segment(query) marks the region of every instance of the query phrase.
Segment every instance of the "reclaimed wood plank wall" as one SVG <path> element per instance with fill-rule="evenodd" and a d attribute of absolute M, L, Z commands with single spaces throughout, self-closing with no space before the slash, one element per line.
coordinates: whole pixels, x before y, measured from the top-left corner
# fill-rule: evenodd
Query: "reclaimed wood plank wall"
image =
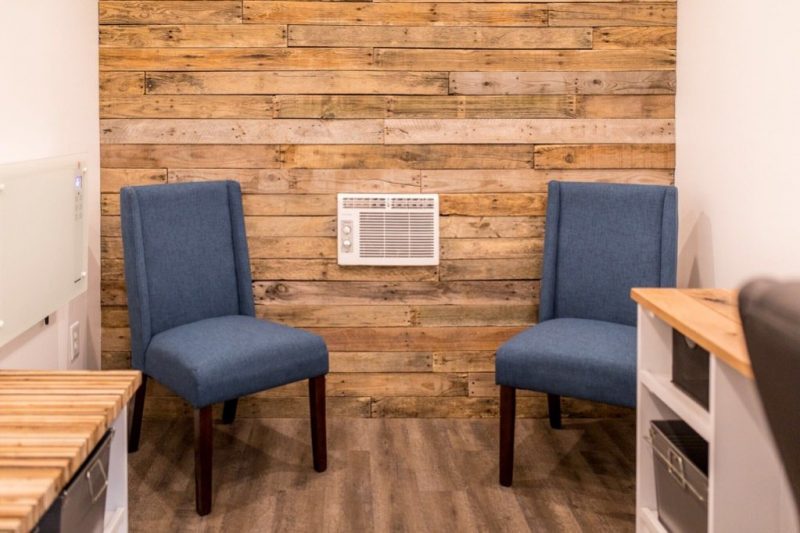
<path fill-rule="evenodd" d="M 102 182 L 103 364 L 107 369 L 129 366 L 129 341 L 118 214 L 120 186 L 232 178 L 242 183 L 258 313 L 262 317 L 317 331 L 331 349 L 330 406 L 332 414 L 347 416 L 495 416 L 499 405 L 492 372 L 495 347 L 536 319 L 547 183 L 551 179 L 651 183 L 673 182 L 676 3 L 650 0 L 597 2 L 423 1 L 100 0 Z M 335 192 L 439 192 L 441 200 L 442 261 L 439 267 L 338 267 L 335 259 Z M 307 408 L 303 383 L 256 395 L 241 402 L 241 416 L 304 416 Z M 170 416 L 187 408 L 164 388 L 153 387 L 148 400 L 149 414 Z M 545 406 L 540 395 L 523 394 L 518 409 L 522 416 L 544 416 Z M 566 413 L 595 415 L 614 411 L 602 406 L 570 400 Z"/>

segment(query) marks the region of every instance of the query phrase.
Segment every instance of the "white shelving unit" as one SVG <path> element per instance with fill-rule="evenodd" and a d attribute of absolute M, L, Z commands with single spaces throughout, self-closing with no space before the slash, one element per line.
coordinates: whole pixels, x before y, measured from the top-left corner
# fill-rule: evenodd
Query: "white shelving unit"
<path fill-rule="evenodd" d="M 104 520 L 104 533 L 127 533 L 128 529 L 128 442 L 127 438 L 128 426 L 128 411 L 127 406 L 122 409 L 112 425 L 115 435 L 111 444 L 106 501 L 106 510 Z"/>
<path fill-rule="evenodd" d="M 709 442 L 709 495 L 708 531 L 713 533 L 778 532 L 800 532 L 787 481 L 764 416 L 754 381 L 712 353 L 710 357 L 710 403 L 708 411 L 671 383 L 672 363 L 672 326 L 663 319 L 639 305 L 638 318 L 637 505 L 637 532 L 667 532 L 658 518 L 654 471 L 654 457 L 650 444 L 645 440 L 652 420 L 682 419 Z M 703 346 L 701 339 L 692 337 L 688 329 L 684 333 Z"/>

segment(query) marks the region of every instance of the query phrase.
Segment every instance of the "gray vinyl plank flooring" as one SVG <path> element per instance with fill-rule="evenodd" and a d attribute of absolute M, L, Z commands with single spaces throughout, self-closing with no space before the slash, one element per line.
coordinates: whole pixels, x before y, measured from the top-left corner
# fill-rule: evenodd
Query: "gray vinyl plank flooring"
<path fill-rule="evenodd" d="M 194 511 L 193 432 L 191 419 L 145 419 L 140 451 L 129 456 L 130 528 L 133 532 L 384 532 L 547 532 L 556 531 L 619 532 L 634 531 L 635 465 L 635 420 L 631 417 L 602 420 L 567 420 L 563 430 L 551 430 L 546 420 L 518 419 L 514 487 L 504 489 L 497 481 L 498 420 L 329 418 L 328 425 L 329 467 L 324 474 L 313 472 L 308 421 L 296 419 L 239 419 L 229 426 L 215 424 L 214 451 L 214 497 L 212 514 L 201 519 Z"/>

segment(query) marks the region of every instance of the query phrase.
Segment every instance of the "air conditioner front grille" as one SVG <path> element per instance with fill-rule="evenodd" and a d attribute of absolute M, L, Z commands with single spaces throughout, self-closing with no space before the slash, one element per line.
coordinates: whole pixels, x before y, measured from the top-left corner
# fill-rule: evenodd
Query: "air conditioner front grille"
<path fill-rule="evenodd" d="M 432 257 L 436 248 L 434 227 L 435 221 L 432 213 L 422 213 L 378 212 L 376 213 L 361 213 L 359 218 L 360 226 L 360 256 L 366 258 L 394 257 L 399 258 L 421 258 Z"/>

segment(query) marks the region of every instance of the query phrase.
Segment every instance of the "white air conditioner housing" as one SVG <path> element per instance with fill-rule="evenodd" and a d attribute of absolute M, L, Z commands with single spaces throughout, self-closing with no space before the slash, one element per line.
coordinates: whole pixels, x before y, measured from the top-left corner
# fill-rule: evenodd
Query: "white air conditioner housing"
<path fill-rule="evenodd" d="M 338 198 L 338 265 L 414 266 L 439 264 L 439 200 L 437 194 L 369 194 L 339 193 Z"/>

